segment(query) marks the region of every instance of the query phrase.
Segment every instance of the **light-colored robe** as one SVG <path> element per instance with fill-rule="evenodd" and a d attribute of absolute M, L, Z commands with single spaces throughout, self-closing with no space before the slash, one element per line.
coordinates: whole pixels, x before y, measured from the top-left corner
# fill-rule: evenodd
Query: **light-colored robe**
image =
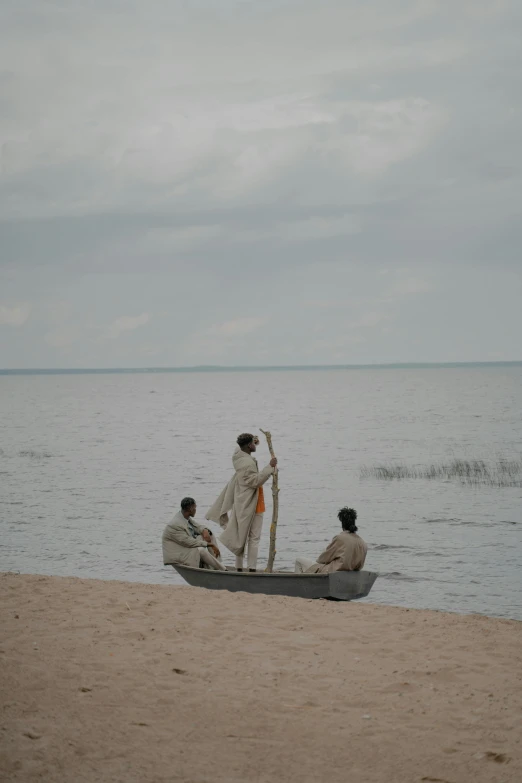
<path fill-rule="evenodd" d="M 306 570 L 306 573 L 330 573 L 341 570 L 344 571 L 357 571 L 362 569 L 365 562 L 367 551 L 367 546 L 363 539 L 355 533 L 351 533 L 344 531 L 334 537 L 324 552 L 318 557 L 316 562 Z"/>
<path fill-rule="evenodd" d="M 237 448 L 232 458 L 235 474 L 206 514 L 206 519 L 219 523 L 225 529 L 219 539 L 221 543 L 237 556 L 243 555 L 250 528 L 255 517 L 258 498 L 259 487 L 263 485 L 273 473 L 275 469 L 268 465 L 259 472 L 257 461 L 251 455 Z"/>
<path fill-rule="evenodd" d="M 171 565 L 174 563 L 190 566 L 196 568 L 200 567 L 200 554 L 197 547 L 208 547 L 208 543 L 203 538 L 201 534 L 205 528 L 197 523 L 191 518 L 191 523 L 198 534 L 196 538 L 192 537 L 188 527 L 187 521 L 180 510 L 173 518 L 171 522 L 165 527 L 162 537 L 163 560 L 165 565 Z M 211 535 L 211 541 L 215 546 L 215 539 Z"/>

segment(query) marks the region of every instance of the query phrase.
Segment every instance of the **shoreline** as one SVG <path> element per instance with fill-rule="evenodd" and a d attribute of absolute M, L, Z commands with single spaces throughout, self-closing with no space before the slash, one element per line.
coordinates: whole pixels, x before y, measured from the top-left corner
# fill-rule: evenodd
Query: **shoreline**
<path fill-rule="evenodd" d="M 130 579 L 103 577 L 98 576 L 94 577 L 79 576 L 71 574 L 47 574 L 43 572 L 30 572 L 14 570 L 2 571 L 0 568 L 0 579 L 7 575 L 50 578 L 57 579 L 77 580 L 83 582 L 99 582 L 103 584 L 128 585 L 149 587 L 178 588 L 185 589 L 191 587 L 178 575 L 179 582 L 154 581 L 150 582 L 137 579 Z M 383 603 L 378 600 L 374 600 L 371 594 L 363 599 L 358 599 L 354 602 L 363 606 L 368 605 L 391 609 L 398 609 L 416 612 L 428 612 L 454 616 L 484 618 L 494 620 L 522 623 L 522 618 L 516 617 L 492 614 L 476 611 L 459 611 L 455 609 L 446 609 L 408 605 L 395 603 Z"/>
<path fill-rule="evenodd" d="M 359 783 L 401 783 L 439 780 L 448 783 L 514 783 L 522 778 L 522 754 L 517 727 L 522 716 L 522 623 L 517 620 L 356 602 L 342 603 L 205 590 L 191 587 L 3 572 L 0 579 L 3 638 L 0 644 L 0 671 L 3 705 L 1 765 L 8 781 L 41 777 L 54 783 L 113 781 L 149 783 L 165 781 L 267 781 L 313 782 L 328 777 L 352 778 Z"/>

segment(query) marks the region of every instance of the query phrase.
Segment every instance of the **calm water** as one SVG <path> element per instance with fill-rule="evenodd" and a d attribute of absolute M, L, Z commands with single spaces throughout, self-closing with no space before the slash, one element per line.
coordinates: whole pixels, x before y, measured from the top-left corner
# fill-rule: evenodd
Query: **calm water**
<path fill-rule="evenodd" d="M 391 461 L 415 464 L 460 457 L 489 459 L 501 454 L 518 457 L 522 452 L 522 367 L 472 367 L 462 368 L 325 371 L 25 376 L 0 376 L 0 570 L 165 583 L 181 583 L 174 571 L 161 565 L 161 532 L 184 494 L 196 496 L 200 520 L 231 475 L 231 455 L 238 432 L 271 429 L 280 463 L 280 517 L 276 566 L 291 568 L 296 554 L 315 556 L 338 530 L 336 510 L 349 503 L 359 511 L 360 532 L 370 546 L 366 567 L 381 572 L 370 599 L 381 603 L 522 618 L 522 488 L 464 487 L 456 483 L 414 480 L 389 483 L 358 478 L 360 465 Z M 271 508 L 268 504 L 261 553 L 266 559 Z M 257 455 L 264 466 L 268 458 L 264 442 Z"/>

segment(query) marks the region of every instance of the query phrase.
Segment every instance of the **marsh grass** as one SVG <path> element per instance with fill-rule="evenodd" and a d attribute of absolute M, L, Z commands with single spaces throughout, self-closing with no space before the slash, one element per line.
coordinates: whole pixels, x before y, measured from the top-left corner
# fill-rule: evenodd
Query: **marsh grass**
<path fill-rule="evenodd" d="M 369 479 L 374 478 L 382 480 L 422 479 L 448 481 L 455 480 L 468 485 L 482 485 L 500 487 L 522 487 L 522 458 L 511 459 L 500 457 L 494 461 L 455 459 L 448 462 L 439 462 L 426 465 L 386 464 L 361 467 L 360 474 L 361 479 Z"/>

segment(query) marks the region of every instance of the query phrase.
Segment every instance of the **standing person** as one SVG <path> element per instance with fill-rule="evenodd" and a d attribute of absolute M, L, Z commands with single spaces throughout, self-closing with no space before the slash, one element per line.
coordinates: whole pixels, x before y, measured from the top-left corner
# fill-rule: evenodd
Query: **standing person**
<path fill-rule="evenodd" d="M 358 529 L 356 525 L 357 513 L 354 509 L 344 507 L 338 513 L 338 518 L 341 523 L 343 532 L 334 537 L 324 552 L 315 561 L 304 557 L 297 557 L 295 564 L 295 573 L 330 573 L 336 571 L 357 571 L 363 568 L 367 552 L 367 545 L 357 533 Z"/>
<path fill-rule="evenodd" d="M 181 502 L 181 509 L 164 529 L 162 537 L 163 560 L 165 565 L 179 564 L 197 568 L 201 567 L 213 570 L 227 570 L 221 561 L 221 556 L 211 531 L 198 524 L 193 518 L 196 512 L 196 501 L 190 497 L 185 497 Z"/>
<path fill-rule="evenodd" d="M 217 522 L 225 529 L 219 540 L 236 555 L 236 569 L 242 572 L 245 549 L 247 549 L 247 567 L 250 572 L 256 572 L 259 545 L 265 508 L 263 489 L 263 485 L 274 472 L 277 465 L 277 458 L 272 458 L 267 466 L 259 471 L 257 462 L 252 455 L 256 450 L 256 439 L 251 433 L 242 433 L 237 439 L 238 447 L 232 457 L 235 474 L 206 515 L 206 519 Z M 231 510 L 230 519 L 227 513 Z"/>

